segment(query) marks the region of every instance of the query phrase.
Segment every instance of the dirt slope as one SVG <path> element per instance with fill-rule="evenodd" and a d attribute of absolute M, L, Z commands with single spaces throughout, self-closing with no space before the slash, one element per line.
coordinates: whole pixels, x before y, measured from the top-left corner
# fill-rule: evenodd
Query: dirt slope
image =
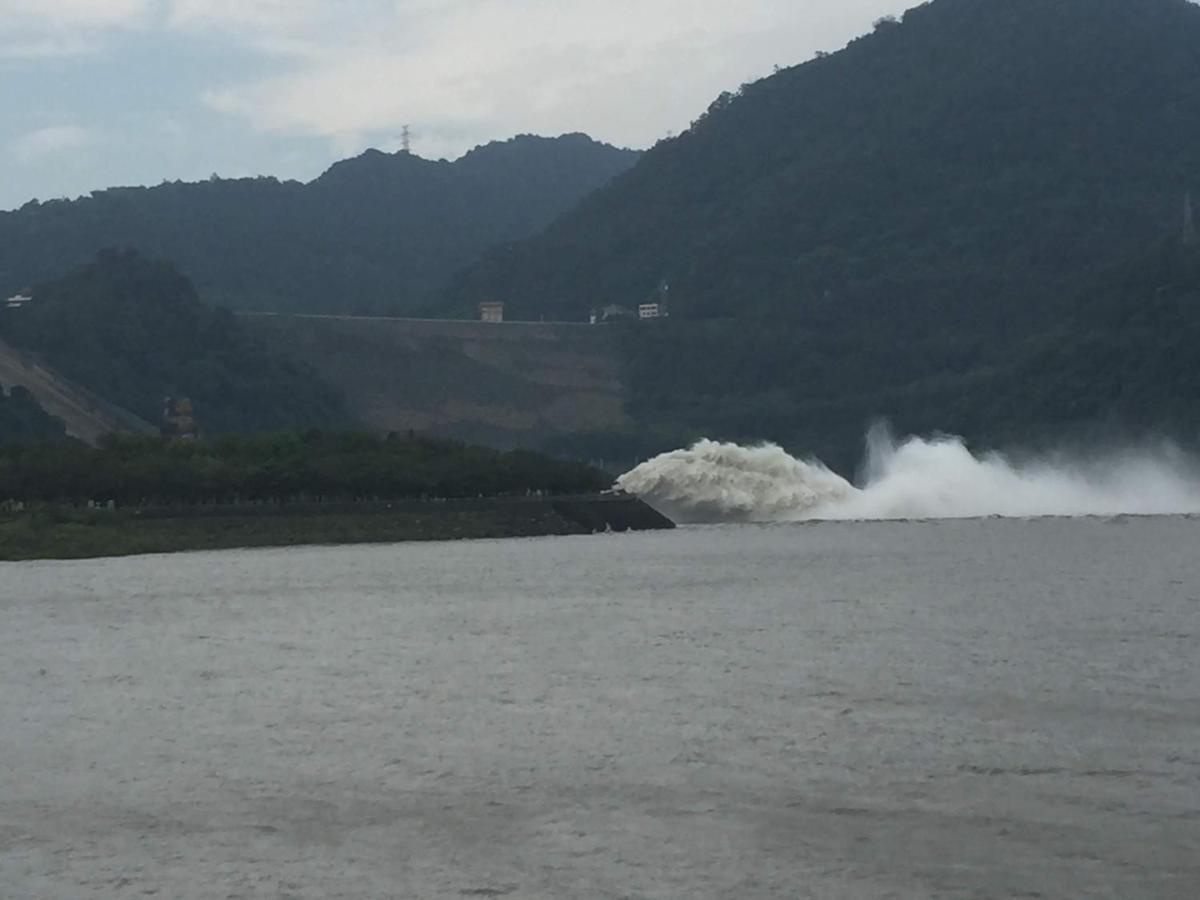
<path fill-rule="evenodd" d="M 154 433 L 154 427 L 130 413 L 103 400 L 81 386 L 68 381 L 32 357 L 0 341 L 0 383 L 6 391 L 16 384 L 25 387 L 47 412 L 63 420 L 70 435 L 90 444 L 95 444 L 101 435 L 109 433 Z"/>

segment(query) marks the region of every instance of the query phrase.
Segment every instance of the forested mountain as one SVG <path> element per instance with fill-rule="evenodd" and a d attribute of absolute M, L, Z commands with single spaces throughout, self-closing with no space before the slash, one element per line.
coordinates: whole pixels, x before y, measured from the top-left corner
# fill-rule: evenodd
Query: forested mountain
<path fill-rule="evenodd" d="M 638 154 L 597 143 L 582 134 L 552 139 L 526 136 L 481 147 L 454 162 L 424 160 L 412 154 L 371 151 L 336 165 L 309 185 L 266 178 L 164 184 L 151 188 L 114 188 L 74 201 L 31 202 L 19 210 L 0 213 L 0 292 L 5 296 L 89 261 L 101 248 L 129 248 L 176 263 L 208 301 L 237 310 L 384 313 L 404 313 L 428 304 L 455 272 L 495 244 L 530 236 L 583 197 L 632 165 Z"/>
<path fill-rule="evenodd" d="M 845 50 L 777 74 L 717 100 L 688 133 L 657 145 L 628 173 L 566 215 L 543 235 L 498 253 L 459 284 L 458 298 L 496 292 L 529 318 L 552 313 L 579 320 L 596 304 L 638 302 L 667 279 L 676 317 L 781 317 L 831 325 L 870 312 L 893 316 L 894 324 L 920 334 L 933 318 L 1008 323 L 1042 317 L 1064 284 L 1077 286 L 1080 273 L 1098 270 L 1179 222 L 1185 189 L 1200 187 L 1200 9 L 1185 0 L 939 0 L 909 11 L 900 22 L 885 20 Z"/>
<path fill-rule="evenodd" d="M 987 399 L 974 414 L 990 414 L 998 426 L 1006 427 L 1011 441 L 1014 422 L 1025 422 L 1046 436 L 1061 422 L 1086 424 L 1095 435 L 1122 433 L 1169 435 L 1200 449 L 1200 242 L 1183 243 L 1174 235 L 1106 272 L 1076 297 L 1071 314 L 1058 330 L 1026 340 L 1006 370 L 1000 370 L 993 386 L 983 392 Z"/>
<path fill-rule="evenodd" d="M 1147 246 L 1181 232 L 1185 192 L 1200 189 L 1200 8 L 1182 0 L 933 0 L 846 47 L 719 98 L 686 134 L 656 145 L 636 166 L 533 239 L 502 249 L 460 277 L 445 299 L 446 309 L 463 310 L 484 293 L 506 299 L 514 316 L 582 319 L 596 305 L 637 303 L 668 282 L 671 321 L 628 334 L 636 412 L 644 424 L 744 437 L 774 437 L 805 448 L 838 450 L 875 414 L 908 419 L 924 427 L 968 430 L 991 399 L 977 394 L 996 372 L 1011 372 L 1035 338 L 1075 341 L 1080 332 L 1106 335 L 1093 350 L 1123 341 L 1124 327 L 1074 304 Z M 1116 360 L 1100 358 L 1074 381 L 1062 374 L 1063 413 L 1109 414 L 1096 370 Z M 1152 382 L 1130 413 L 1167 402 Z M 1072 366 L 1051 344 L 1044 365 Z M 1200 421 L 1199 398 L 1188 401 L 1190 422 Z M 1033 414 L 1019 398 L 1011 422 Z"/>
<path fill-rule="evenodd" d="M 601 446 L 610 457 L 626 450 L 646 455 L 706 434 L 744 441 L 780 439 L 798 452 L 812 453 L 850 475 L 860 459 L 865 428 L 875 420 L 888 419 L 900 434 L 954 432 L 985 448 L 1059 448 L 1066 445 L 1104 446 L 1164 437 L 1200 450 L 1200 244 L 1183 245 L 1175 234 L 1103 272 L 1065 304 L 1062 322 L 992 351 L 985 340 L 946 336 L 925 341 L 907 371 L 899 369 L 886 335 L 826 337 L 789 326 L 772 330 L 743 320 L 682 320 L 665 327 L 622 326 L 622 338 L 630 358 L 631 412 L 645 427 L 625 435 L 597 434 L 561 444 L 557 450 L 577 453 Z"/>
<path fill-rule="evenodd" d="M 65 277 L 35 286 L 31 303 L 19 309 L 0 308 L 0 339 L 40 357 L 65 377 L 150 422 L 161 422 L 165 396 L 186 397 L 192 401 L 201 430 L 208 433 L 264 430 L 348 423 L 340 395 L 304 365 L 281 355 L 249 336 L 230 312 L 203 304 L 189 281 L 169 264 L 147 260 L 133 251 L 103 251 L 96 260 Z"/>
<path fill-rule="evenodd" d="M 597 493 L 612 483 L 603 473 L 582 464 L 555 460 L 527 451 L 504 452 L 452 442 L 346 432 L 306 432 L 232 437 L 190 442 L 164 442 L 156 438 L 111 437 L 95 449 L 75 443 L 59 447 L 39 446 L 0 448 L 0 500 L 78 503 L 104 498 L 124 506 L 272 501 L 349 502 L 372 499 L 520 497 L 536 491 L 554 495 Z"/>

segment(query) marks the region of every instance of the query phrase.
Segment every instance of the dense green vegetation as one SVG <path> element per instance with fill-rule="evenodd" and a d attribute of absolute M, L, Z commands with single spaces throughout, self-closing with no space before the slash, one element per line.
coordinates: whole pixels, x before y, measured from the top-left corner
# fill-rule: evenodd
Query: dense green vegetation
<path fill-rule="evenodd" d="M 925 334 L 931 326 L 1005 331 L 1058 315 L 1063 291 L 1179 223 L 1184 190 L 1200 180 L 1200 8 L 1183 0 L 935 0 L 836 52 L 720 97 L 689 132 L 655 146 L 636 166 L 530 242 L 506 248 L 466 278 L 465 297 L 493 291 L 529 317 L 554 314 L 582 320 L 594 305 L 638 302 L 665 279 L 671 284 L 672 316 L 786 319 L 817 327 Z"/>
<path fill-rule="evenodd" d="M 109 556 L 227 548 L 588 534 L 596 532 L 671 528 L 671 523 L 635 498 L 600 493 L 611 485 L 611 477 L 593 468 L 524 451 L 503 452 L 446 441 L 317 431 L 193 441 L 109 436 L 98 449 L 74 442 L 0 446 L 0 560 Z"/>
<path fill-rule="evenodd" d="M 18 385 L 12 387 L 7 395 L 0 389 L 0 444 L 8 442 L 37 442 L 61 439 L 65 438 L 63 422 L 47 414 L 25 388 Z"/>
<path fill-rule="evenodd" d="M 85 263 L 103 248 L 128 247 L 175 262 L 210 302 L 238 310 L 350 313 L 404 313 L 428 303 L 454 273 L 491 246 L 533 234 L 588 193 L 633 164 L 638 154 L 599 144 L 580 134 L 554 139 L 523 137 L 482 147 L 453 163 L 374 151 L 340 163 L 309 185 L 264 178 L 104 190 L 75 201 L 32 202 L 14 212 L 0 212 L 0 298 Z"/>
<path fill-rule="evenodd" d="M 1121 441 L 1164 436 L 1200 449 L 1200 244 L 1184 245 L 1174 236 L 1100 275 L 1065 307 L 1063 323 L 1010 344 L 1005 354 L 992 354 L 983 339 L 929 340 L 918 345 L 924 364 L 905 380 L 891 379 L 886 341 L 866 353 L 858 336 L 833 336 L 791 325 L 768 331 L 739 320 L 675 321 L 667 327 L 626 327 L 623 336 L 632 364 L 630 383 L 645 386 L 635 394 L 633 414 L 665 431 L 655 450 L 678 444 L 680 436 L 708 434 L 749 442 L 772 435 L 805 452 L 813 452 L 845 472 L 852 472 L 860 456 L 865 426 L 884 417 L 901 433 L 951 432 L 988 447 Z"/>
<path fill-rule="evenodd" d="M 1173 237 L 1106 273 L 1078 296 L 1071 316 L 1060 330 L 1027 341 L 985 396 L 1011 434 L 1025 420 L 1042 433 L 1058 421 L 1116 430 L 1170 435 L 1199 448 L 1200 442 L 1200 243 L 1183 244 Z"/>
<path fill-rule="evenodd" d="M 597 470 L 576 463 L 555 461 L 528 451 L 505 452 L 442 441 L 361 434 L 313 431 L 189 442 L 141 438 L 109 438 L 98 450 L 75 443 L 0 447 L 0 501 L 73 503 L 112 502 L 122 507 L 139 506 L 300 502 L 344 502 L 428 497 L 453 498 L 521 496 L 533 491 L 556 495 L 593 492 L 608 488 L 612 479 Z"/>
<path fill-rule="evenodd" d="M 146 517 L 137 511 L 43 507 L 21 512 L 0 512 L 0 560 L 59 559 L 312 544 L 344 544 L 590 534 L 614 522 L 622 531 L 669 527 L 647 508 L 632 500 L 582 499 L 568 502 L 531 498 L 412 503 L 391 508 L 240 510 L 240 514 L 184 515 Z"/>
<path fill-rule="evenodd" d="M 1132 263 L 1136 289 L 1120 275 L 1122 260 L 1139 259 L 1146 245 L 1181 232 L 1185 191 L 1200 191 L 1200 9 L 1184 0 L 934 0 L 845 48 L 723 96 L 683 136 L 660 143 L 633 168 L 535 238 L 497 252 L 462 276 L 446 297 L 447 309 L 463 311 L 480 292 L 508 299 L 514 316 L 581 319 L 603 303 L 636 304 L 665 279 L 670 285 L 671 320 L 626 332 L 633 411 L 643 425 L 670 431 L 777 440 L 846 460 L 872 416 L 892 417 L 900 428 L 963 430 L 975 440 L 1025 440 L 1058 423 L 1192 430 L 1200 419 L 1200 395 L 1187 393 L 1197 349 L 1175 312 L 1154 308 L 1120 319 L 1106 312 L 1105 298 L 1131 302 L 1160 287 L 1144 262 Z"/>
<path fill-rule="evenodd" d="M 152 423 L 160 422 L 165 396 L 186 396 L 193 401 L 202 430 L 213 433 L 347 423 L 340 396 L 318 379 L 311 369 L 266 347 L 246 333 L 230 312 L 203 304 L 190 283 L 169 264 L 148 260 L 131 251 L 105 251 L 92 263 L 61 279 L 36 286 L 35 301 L 20 309 L 0 309 L 0 337 L 12 345 L 37 354 L 66 377 Z"/>

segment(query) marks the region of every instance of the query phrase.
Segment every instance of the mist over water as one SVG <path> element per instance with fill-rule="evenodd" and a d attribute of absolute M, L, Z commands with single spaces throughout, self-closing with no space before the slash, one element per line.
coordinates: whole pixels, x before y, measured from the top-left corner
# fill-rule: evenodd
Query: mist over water
<path fill-rule="evenodd" d="M 664 454 L 643 464 L 618 479 L 619 488 L 638 495 L 680 524 L 827 520 L 947 519 L 997 516 L 1014 518 L 1055 516 L 1172 515 L 1200 513 L 1200 463 L 1168 445 L 1152 449 L 1113 451 L 1084 458 L 1056 454 L 1019 462 L 997 453 L 975 455 L 956 437 L 894 439 L 884 429 L 872 430 L 861 484 L 855 485 L 816 460 L 800 460 L 772 443 L 750 447 L 704 440 L 687 449 Z"/>

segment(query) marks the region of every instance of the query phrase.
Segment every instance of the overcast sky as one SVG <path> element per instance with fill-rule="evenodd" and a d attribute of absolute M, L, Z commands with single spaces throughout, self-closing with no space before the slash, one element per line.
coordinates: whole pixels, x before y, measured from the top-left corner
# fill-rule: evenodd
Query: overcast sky
<path fill-rule="evenodd" d="M 722 91 L 845 44 L 884 14 L 902 12 L 913 0 L 388 0 L 0 0 L 0 208 L 12 208 L 30 199 L 74 196 L 104 186 L 257 173 L 310 180 L 332 162 L 373 146 L 396 150 L 402 125 L 412 123 L 416 154 L 453 158 L 478 144 L 520 133 L 557 134 L 579 130 L 614 144 L 641 148 L 682 129 Z"/>

